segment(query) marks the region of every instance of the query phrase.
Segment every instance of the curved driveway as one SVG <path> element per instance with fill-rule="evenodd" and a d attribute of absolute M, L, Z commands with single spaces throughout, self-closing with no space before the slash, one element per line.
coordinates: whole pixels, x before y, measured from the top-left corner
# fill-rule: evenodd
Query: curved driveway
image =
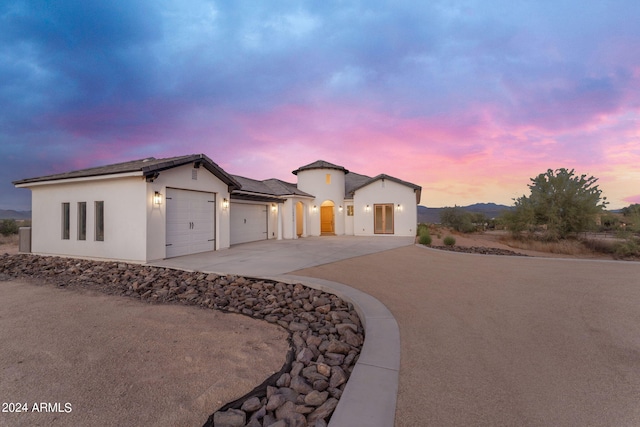
<path fill-rule="evenodd" d="M 577 426 L 640 426 L 640 263 L 473 255 L 438 251 L 415 246 L 408 246 L 300 270 L 292 273 L 341 282 L 370 294 L 384 303 L 398 320 L 401 336 L 401 365 L 395 426 Z"/>

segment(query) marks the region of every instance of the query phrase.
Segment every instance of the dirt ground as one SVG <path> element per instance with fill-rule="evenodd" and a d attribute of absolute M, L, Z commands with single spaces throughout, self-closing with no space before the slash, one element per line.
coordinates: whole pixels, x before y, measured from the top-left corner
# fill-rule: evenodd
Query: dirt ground
<path fill-rule="evenodd" d="M 152 305 L 117 296 L 110 296 L 86 290 L 72 290 L 15 280 L 0 282 L 0 399 L 6 407 L 0 408 L 0 426 L 50 426 L 91 425 L 112 426 L 135 425 L 172 426 L 202 425 L 215 410 L 249 392 L 282 367 L 289 347 L 287 331 L 272 324 L 239 315 L 178 305 Z"/>
<path fill-rule="evenodd" d="M 501 231 L 489 231 L 480 233 L 464 234 L 449 230 L 440 233 L 440 238 L 432 233 L 432 246 L 439 246 L 444 245 L 443 240 L 447 235 L 453 236 L 456 240 L 456 246 L 465 246 L 469 247 L 473 246 L 493 248 L 509 250 L 531 256 L 553 258 L 584 259 L 595 259 L 612 260 L 611 255 L 598 253 L 578 254 L 574 255 L 553 253 L 522 249 L 510 246 L 500 240 L 507 235 L 507 232 Z"/>

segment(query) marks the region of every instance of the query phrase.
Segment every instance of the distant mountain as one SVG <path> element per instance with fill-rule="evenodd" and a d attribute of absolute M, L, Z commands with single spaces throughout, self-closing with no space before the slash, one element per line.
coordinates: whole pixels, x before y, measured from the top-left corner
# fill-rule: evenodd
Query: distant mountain
<path fill-rule="evenodd" d="M 493 203 L 478 203 L 467 206 L 458 206 L 458 208 L 468 212 L 484 214 L 489 219 L 498 217 L 506 210 L 512 209 L 512 207 L 504 205 L 500 205 Z M 445 208 L 430 208 L 423 206 L 418 206 L 418 223 L 440 223 L 440 214 Z"/>
<path fill-rule="evenodd" d="M 30 220 L 31 218 L 31 211 L 22 211 L 8 210 L 4 210 L 0 209 L 0 220 L 4 219 L 25 220 Z"/>

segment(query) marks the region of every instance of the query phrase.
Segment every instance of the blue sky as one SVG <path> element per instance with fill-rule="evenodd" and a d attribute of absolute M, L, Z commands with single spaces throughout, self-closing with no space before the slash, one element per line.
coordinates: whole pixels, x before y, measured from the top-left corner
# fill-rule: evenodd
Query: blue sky
<path fill-rule="evenodd" d="M 30 192 L 10 185 L 13 180 L 153 156 L 157 158 L 203 152 L 230 173 L 261 179 L 273 177 L 295 182 L 291 170 L 321 158 L 362 174 L 387 173 L 423 186 L 422 204 L 433 207 L 489 201 L 506 204 L 527 191 L 528 179 L 549 169 L 564 167 L 599 178 L 599 184 L 613 209 L 640 202 L 640 3 L 636 1 L 557 1 L 303 2 L 167 1 L 10 1 L 0 4 L 0 209 L 30 209 Z"/>

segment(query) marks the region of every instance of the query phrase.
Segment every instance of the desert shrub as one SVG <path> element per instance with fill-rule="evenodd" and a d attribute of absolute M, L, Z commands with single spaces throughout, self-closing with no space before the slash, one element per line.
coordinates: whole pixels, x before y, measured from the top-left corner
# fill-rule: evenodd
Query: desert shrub
<path fill-rule="evenodd" d="M 629 238 L 622 242 L 617 243 L 614 248 L 614 258 L 620 259 L 625 258 L 633 258 L 640 257 L 640 239 L 636 238 Z"/>
<path fill-rule="evenodd" d="M 587 248 L 592 251 L 600 253 L 610 254 L 615 252 L 615 243 L 609 240 L 599 239 L 585 239 L 581 240 L 582 244 Z"/>
<path fill-rule="evenodd" d="M 425 232 L 421 233 L 419 237 L 418 242 L 423 245 L 431 245 L 432 241 L 432 238 L 427 229 Z"/>
<path fill-rule="evenodd" d="M 18 225 L 16 221 L 12 219 L 5 219 L 0 222 L 0 232 L 3 236 L 7 236 L 18 233 L 19 229 Z"/>
<path fill-rule="evenodd" d="M 421 236 L 425 231 L 428 235 L 429 233 L 429 227 L 428 225 L 424 223 L 419 223 L 417 229 L 417 236 Z"/>
<path fill-rule="evenodd" d="M 483 224 L 486 220 L 485 215 L 467 212 L 457 206 L 452 208 L 448 207 L 443 210 L 440 215 L 441 224 L 450 227 L 459 232 L 466 233 L 470 233 L 476 231 L 478 227 L 478 224 Z"/>
<path fill-rule="evenodd" d="M 456 242 L 455 238 L 452 236 L 446 236 L 443 241 L 443 243 L 447 246 L 454 246 Z"/>

